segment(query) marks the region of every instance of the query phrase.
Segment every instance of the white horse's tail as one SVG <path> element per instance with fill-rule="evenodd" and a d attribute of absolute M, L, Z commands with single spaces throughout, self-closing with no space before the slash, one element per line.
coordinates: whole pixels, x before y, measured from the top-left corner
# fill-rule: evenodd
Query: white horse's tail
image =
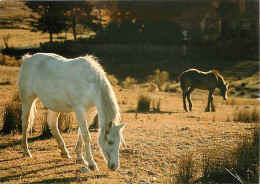
<path fill-rule="evenodd" d="M 29 130 L 32 130 L 32 127 L 34 123 L 36 110 L 36 99 L 32 104 L 30 111 L 28 122 L 29 122 L 28 127 Z"/>

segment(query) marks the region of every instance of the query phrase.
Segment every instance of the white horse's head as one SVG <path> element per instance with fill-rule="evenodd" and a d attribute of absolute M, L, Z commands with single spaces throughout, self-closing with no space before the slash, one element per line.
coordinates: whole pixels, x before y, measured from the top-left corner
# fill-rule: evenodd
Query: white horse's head
<path fill-rule="evenodd" d="M 119 150 L 121 142 L 122 130 L 126 123 L 123 123 L 119 125 L 113 125 L 112 120 L 108 125 L 107 130 L 103 133 L 106 135 L 102 136 L 103 135 L 99 136 L 99 140 L 98 141 L 100 146 L 102 150 L 103 155 L 108 164 L 109 169 L 113 170 L 113 171 L 117 170 L 120 164 L 119 161 Z"/>

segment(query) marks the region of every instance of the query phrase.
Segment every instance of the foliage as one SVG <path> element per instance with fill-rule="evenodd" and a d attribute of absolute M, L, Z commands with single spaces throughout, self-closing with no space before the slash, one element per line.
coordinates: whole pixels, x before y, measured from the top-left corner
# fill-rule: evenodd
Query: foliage
<path fill-rule="evenodd" d="M 37 17 L 33 17 L 34 19 L 31 23 L 34 29 L 42 31 L 44 33 L 49 33 L 50 37 L 50 42 L 52 42 L 53 34 L 59 33 L 66 28 L 66 23 L 65 25 L 66 18 L 64 15 L 64 9 L 63 11 L 64 2 L 50 1 L 37 1 L 31 2 L 33 1 L 29 1 L 25 3 L 31 10 L 39 15 Z"/>
<path fill-rule="evenodd" d="M 85 1 L 73 1 L 71 2 L 66 2 L 65 12 L 64 14 L 66 18 L 67 26 L 71 27 L 74 37 L 74 41 L 78 40 L 77 39 L 77 33 L 78 35 L 80 25 L 81 25 L 85 28 L 89 28 L 93 27 L 93 25 L 92 21 L 94 18 L 95 17 L 91 15 L 92 9 L 92 7 L 89 2 Z"/>
<path fill-rule="evenodd" d="M 138 100 L 137 107 L 137 111 L 140 112 L 150 112 L 150 110 L 151 98 L 146 95 L 140 94 Z"/>
<path fill-rule="evenodd" d="M 169 81 L 169 75 L 167 71 L 162 71 L 161 73 L 160 69 L 156 69 L 158 70 L 154 70 L 154 74 L 153 75 L 149 75 L 147 78 L 147 81 L 153 83 L 157 84 L 160 89 L 163 90 L 161 89 L 164 83 L 168 81 Z"/>
<path fill-rule="evenodd" d="M 108 79 L 112 86 L 117 86 L 118 84 L 118 79 L 112 74 L 110 75 L 106 75 Z"/>
<path fill-rule="evenodd" d="M 133 88 L 133 87 L 137 82 L 138 81 L 134 78 L 130 77 L 126 77 L 125 79 L 121 84 L 123 88 L 128 89 Z"/>

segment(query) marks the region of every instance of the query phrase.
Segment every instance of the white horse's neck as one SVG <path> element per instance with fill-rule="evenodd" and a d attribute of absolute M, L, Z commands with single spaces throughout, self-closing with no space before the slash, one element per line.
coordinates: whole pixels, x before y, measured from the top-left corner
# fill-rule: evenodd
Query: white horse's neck
<path fill-rule="evenodd" d="M 102 81 L 100 86 L 101 90 L 101 99 L 99 104 L 97 104 L 97 108 L 99 115 L 100 120 L 101 134 L 103 134 L 106 130 L 108 126 L 108 124 L 112 121 L 114 125 L 118 125 L 119 124 L 120 116 L 120 110 L 116 99 L 115 94 L 110 83 L 108 81 L 106 77 L 104 77 Z"/>

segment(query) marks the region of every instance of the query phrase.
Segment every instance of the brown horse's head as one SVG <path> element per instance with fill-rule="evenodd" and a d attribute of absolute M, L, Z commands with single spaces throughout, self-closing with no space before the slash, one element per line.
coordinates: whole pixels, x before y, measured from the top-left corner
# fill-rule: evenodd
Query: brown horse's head
<path fill-rule="evenodd" d="M 223 84 L 220 86 L 219 87 L 221 94 L 222 95 L 224 100 L 227 100 L 228 84 Z"/>

